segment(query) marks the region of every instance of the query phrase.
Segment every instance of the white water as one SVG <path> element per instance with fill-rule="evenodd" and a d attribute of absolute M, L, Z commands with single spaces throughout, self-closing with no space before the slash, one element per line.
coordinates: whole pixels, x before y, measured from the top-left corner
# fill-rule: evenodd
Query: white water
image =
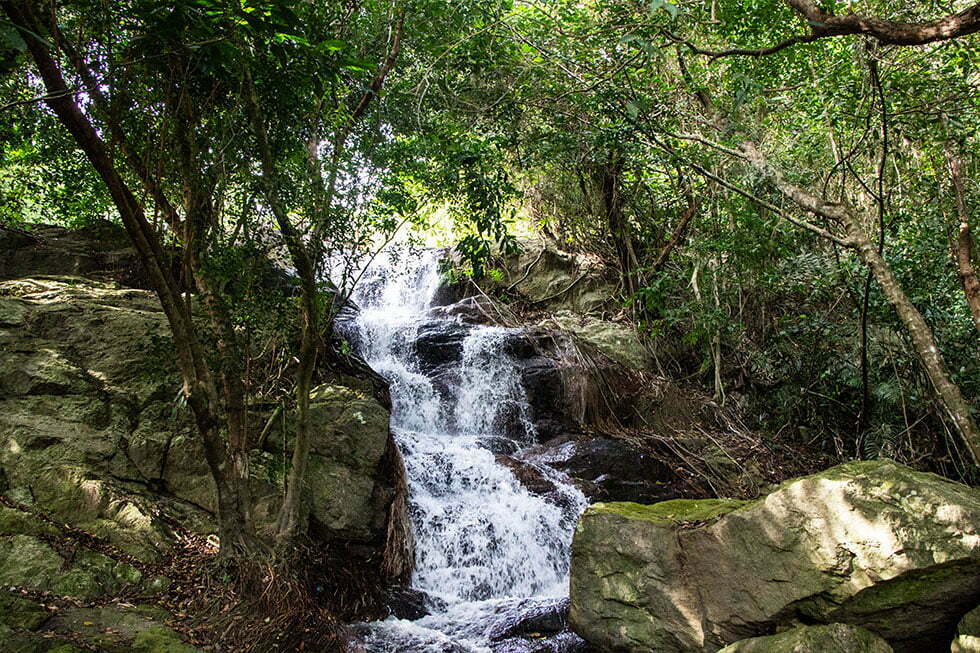
<path fill-rule="evenodd" d="M 428 250 L 415 256 L 377 261 L 367 273 L 354 298 L 361 309 L 355 325 L 360 355 L 391 383 L 393 431 L 404 455 L 410 490 L 410 502 L 416 546 L 416 568 L 411 585 L 444 602 L 432 614 L 414 622 L 392 618 L 372 625 L 367 640 L 369 650 L 379 653 L 411 652 L 426 653 L 487 653 L 496 649 L 492 637 L 526 610 L 553 604 L 567 595 L 570 538 L 576 518 L 586 504 L 584 496 L 557 473 L 544 471 L 558 488 L 559 501 L 549 501 L 526 490 L 486 446 L 507 438 L 515 450 L 533 443 L 535 435 L 517 366 L 502 350 L 510 331 L 499 327 L 474 326 L 466 333 L 450 390 L 441 397 L 433 381 L 422 372 L 414 346 L 420 327 L 458 329 L 458 318 L 441 318 L 440 324 L 427 315 L 440 283 L 437 254 Z"/>

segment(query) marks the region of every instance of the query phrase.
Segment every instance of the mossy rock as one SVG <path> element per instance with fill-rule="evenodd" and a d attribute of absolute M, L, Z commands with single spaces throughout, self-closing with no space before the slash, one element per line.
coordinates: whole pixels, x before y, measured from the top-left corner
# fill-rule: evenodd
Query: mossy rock
<path fill-rule="evenodd" d="M 47 638 L 30 632 L 16 631 L 0 623 L 0 650 L 4 653 L 51 653 L 55 650 L 59 653 L 81 653 L 81 649 L 52 638 Z"/>
<path fill-rule="evenodd" d="M 23 630 L 37 630 L 50 616 L 49 612 L 37 603 L 20 597 L 6 591 L 0 590 L 0 623 L 8 627 Z"/>
<path fill-rule="evenodd" d="M 630 519 L 638 519 L 660 524 L 702 522 L 731 512 L 745 505 L 747 501 L 728 499 L 678 499 L 664 501 L 649 505 L 628 502 L 598 503 L 591 506 L 587 509 L 594 514 L 604 514 L 617 515 Z"/>
<path fill-rule="evenodd" d="M 188 644 L 174 631 L 163 626 L 154 626 L 138 634 L 133 641 L 132 649 L 133 653 L 199 653 L 199 649 Z"/>
<path fill-rule="evenodd" d="M 170 616 L 165 609 L 152 605 L 122 605 L 110 604 L 94 608 L 72 608 L 52 619 L 50 627 L 57 632 L 74 633 L 92 647 L 107 653 L 128 653 L 139 650 L 181 653 L 197 650 L 193 648 L 180 648 L 186 646 L 177 634 L 162 623 Z M 137 649 L 137 641 L 171 643 L 174 648 Z"/>
<path fill-rule="evenodd" d="M 36 536 L 43 535 L 54 536 L 58 534 L 59 530 L 51 524 L 28 512 L 0 505 L 0 535 L 27 535 Z"/>
<path fill-rule="evenodd" d="M 964 615 L 957 626 L 956 638 L 952 641 L 951 650 L 952 653 L 980 653 L 980 605 Z"/>
<path fill-rule="evenodd" d="M 652 358 L 635 330 L 626 325 L 608 321 L 585 315 L 579 315 L 566 311 L 559 311 L 550 318 L 558 327 L 573 334 L 616 362 L 635 370 L 647 370 L 652 362 Z"/>
<path fill-rule="evenodd" d="M 25 587 L 80 599 L 92 599 L 124 590 L 138 587 L 143 578 L 141 572 L 127 563 L 118 562 L 99 553 L 81 548 L 76 551 L 69 567 L 65 569 L 65 560 L 46 542 L 24 535 L 0 537 L 0 585 Z"/>
<path fill-rule="evenodd" d="M 779 634 L 742 640 L 722 649 L 717 653 L 893 653 L 892 647 L 884 640 L 868 630 L 858 627 L 841 624 L 832 624 L 820 626 L 801 626 Z"/>
<path fill-rule="evenodd" d="M 846 623 L 863 627 L 881 636 L 899 653 L 945 649 L 958 620 L 980 597 L 980 541 L 975 534 L 980 518 L 980 490 L 886 460 L 848 463 L 808 477 L 788 481 L 764 497 L 748 502 L 724 500 L 668 501 L 648 506 L 633 504 L 598 504 L 585 511 L 576 529 L 572 550 L 570 621 L 574 631 L 602 649 L 656 653 L 714 651 L 736 641 L 800 623 Z"/>

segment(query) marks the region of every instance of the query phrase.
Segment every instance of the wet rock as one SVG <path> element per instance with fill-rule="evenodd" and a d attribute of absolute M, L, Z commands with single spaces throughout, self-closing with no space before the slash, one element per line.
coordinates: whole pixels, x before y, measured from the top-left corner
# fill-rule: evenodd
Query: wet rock
<path fill-rule="evenodd" d="M 414 345 L 419 366 L 423 373 L 429 374 L 444 366 L 451 364 L 457 364 L 461 361 L 463 352 L 463 343 L 470 330 L 468 326 L 458 323 L 432 322 L 419 327 Z"/>
<path fill-rule="evenodd" d="M 491 644 L 491 650 L 495 653 L 599 653 L 574 633 L 564 632 L 553 635 L 541 637 L 521 637 L 502 640 Z"/>
<path fill-rule="evenodd" d="M 980 594 L 980 541 L 974 533 L 980 520 L 980 491 L 930 474 L 920 473 L 890 461 L 853 462 L 785 483 L 766 497 L 750 502 L 727 500 L 674 500 L 647 506 L 629 503 L 595 504 L 582 516 L 573 542 L 570 621 L 574 630 L 599 648 L 668 653 L 675 651 L 713 651 L 742 639 L 762 635 L 800 620 L 809 623 L 844 623 L 864 627 L 885 639 L 898 653 L 946 649 L 960 616 L 976 605 Z"/>
<path fill-rule="evenodd" d="M 557 492 L 556 484 L 540 470 L 530 463 L 505 455 L 496 455 L 496 462 L 509 468 L 520 483 L 529 491 L 540 496 L 546 496 Z"/>
<path fill-rule="evenodd" d="M 491 302 L 482 296 L 472 296 L 447 305 L 438 304 L 427 310 L 427 317 L 436 320 L 456 320 L 465 324 L 473 325 L 490 324 L 495 322 L 496 311 Z"/>
<path fill-rule="evenodd" d="M 553 360 L 542 356 L 537 356 L 520 361 L 521 382 L 525 390 L 539 440 L 545 441 L 561 433 L 574 429 L 577 425 L 567 408 L 561 371 Z"/>
<path fill-rule="evenodd" d="M 567 630 L 569 602 L 566 598 L 550 604 L 534 605 L 519 613 L 517 617 L 503 629 L 494 634 L 491 638 L 497 640 L 529 635 L 556 634 Z"/>
<path fill-rule="evenodd" d="M 863 628 L 842 624 L 832 624 L 821 626 L 801 626 L 780 634 L 768 636 L 745 639 L 723 648 L 719 653 L 892 653 L 893 649 L 882 638 Z"/>
<path fill-rule="evenodd" d="M 591 501 L 627 501 L 647 503 L 673 498 L 677 498 L 678 494 L 672 484 L 673 475 L 668 466 L 637 447 L 621 440 L 570 435 L 566 434 L 521 452 L 521 458 L 547 465 L 571 477 Z"/>
<path fill-rule="evenodd" d="M 446 603 L 440 599 L 422 590 L 405 587 L 398 587 L 391 590 L 388 596 L 387 603 L 391 615 L 399 619 L 414 620 L 420 619 L 436 611 L 446 609 Z"/>

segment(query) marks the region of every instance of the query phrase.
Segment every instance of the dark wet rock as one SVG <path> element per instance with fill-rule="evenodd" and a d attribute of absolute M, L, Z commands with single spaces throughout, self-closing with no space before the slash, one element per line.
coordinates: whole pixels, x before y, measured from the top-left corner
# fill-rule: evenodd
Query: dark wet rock
<path fill-rule="evenodd" d="M 567 409 L 561 371 L 554 361 L 543 356 L 535 356 L 521 361 L 521 380 L 527 396 L 539 440 L 547 440 L 564 431 L 574 429 L 576 425 Z"/>
<path fill-rule="evenodd" d="M 446 602 L 422 590 L 405 587 L 395 587 L 388 593 L 387 603 L 391 616 L 401 619 L 416 620 L 438 611 L 446 609 Z"/>
<path fill-rule="evenodd" d="M 450 364 L 457 364 L 462 360 L 463 343 L 470 330 L 468 326 L 458 323 L 450 323 L 435 321 L 419 326 L 415 344 L 415 349 L 420 370 L 427 374 L 432 373 Z"/>
<path fill-rule="evenodd" d="M 581 490 L 593 501 L 628 501 L 647 503 L 677 497 L 677 493 L 672 484 L 675 475 L 668 466 L 637 447 L 625 441 L 608 438 L 578 436 L 565 434 L 521 453 L 523 459 L 550 466 L 574 479 Z"/>
<path fill-rule="evenodd" d="M 567 630 L 568 620 L 569 602 L 566 598 L 550 604 L 540 605 L 533 605 L 523 611 L 503 629 L 493 634 L 492 639 L 499 640 L 518 636 L 556 634 Z"/>
<path fill-rule="evenodd" d="M 427 317 L 436 320 L 457 320 L 466 324 L 492 324 L 495 320 L 495 310 L 489 300 L 482 296 L 475 296 L 465 298 L 457 302 L 446 305 L 435 305 L 427 313 Z"/>
<path fill-rule="evenodd" d="M 521 637 L 502 640 L 491 645 L 492 653 L 597 653 L 599 652 L 578 636 L 570 632 L 564 632 L 554 635 L 541 638 L 525 638 Z"/>
<path fill-rule="evenodd" d="M 550 479 L 539 469 L 532 464 L 506 455 L 496 455 L 496 461 L 500 464 L 506 466 L 512 471 L 515 477 L 526 489 L 535 494 L 543 496 L 555 493 L 557 489 L 554 482 Z"/>
<path fill-rule="evenodd" d="M 490 636 L 492 640 L 491 649 L 496 653 L 595 653 L 593 649 L 581 638 L 568 630 L 568 622 L 569 600 L 564 599 L 548 604 L 530 605 Z"/>

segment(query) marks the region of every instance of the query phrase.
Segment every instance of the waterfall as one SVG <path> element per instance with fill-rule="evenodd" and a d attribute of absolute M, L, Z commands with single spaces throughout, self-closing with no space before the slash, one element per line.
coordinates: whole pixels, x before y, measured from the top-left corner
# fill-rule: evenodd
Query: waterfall
<path fill-rule="evenodd" d="M 411 586 L 429 596 L 432 613 L 414 622 L 394 618 L 370 625 L 365 639 L 370 652 L 469 653 L 522 650 L 519 643 L 500 644 L 499 634 L 530 610 L 545 610 L 558 604 L 567 594 L 570 540 L 576 519 L 587 503 L 583 495 L 559 474 L 545 468 L 541 470 L 556 487 L 557 498 L 534 495 L 519 482 L 510 468 L 497 461 L 500 452 L 513 453 L 535 442 L 535 432 L 517 364 L 506 354 L 506 342 L 520 332 L 500 327 L 464 324 L 462 318 L 431 310 L 440 285 L 439 252 L 428 250 L 418 254 L 381 257 L 367 271 L 353 298 L 360 308 L 351 336 L 364 360 L 389 381 L 392 395 L 391 427 L 404 456 L 409 483 L 409 504 L 416 544 L 416 566 Z M 434 341 L 435 362 L 419 355 L 420 343 Z"/>

